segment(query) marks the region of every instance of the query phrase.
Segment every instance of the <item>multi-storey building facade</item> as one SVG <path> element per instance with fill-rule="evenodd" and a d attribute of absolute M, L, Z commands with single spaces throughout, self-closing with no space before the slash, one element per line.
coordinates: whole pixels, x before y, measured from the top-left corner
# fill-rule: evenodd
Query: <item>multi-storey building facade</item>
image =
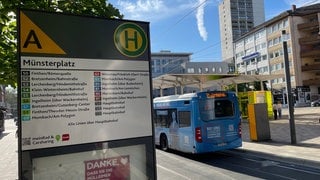
<path fill-rule="evenodd" d="M 185 64 L 185 70 L 184 70 L 186 74 L 228 74 L 229 72 L 229 70 L 228 63 L 224 62 L 189 62 Z"/>
<path fill-rule="evenodd" d="M 224 74 L 233 73 L 233 70 L 229 63 L 225 62 L 190 62 L 190 57 L 193 53 L 175 53 L 168 51 L 161 51 L 158 53 L 152 53 L 151 55 L 152 73 L 152 77 L 155 78 L 161 75 L 170 74 Z M 161 94 L 159 89 L 152 92 L 154 97 L 160 96 L 160 94 L 164 95 L 181 94 L 195 91 L 200 90 L 197 88 L 185 87 L 182 91 L 179 87 L 178 90 L 171 88 L 163 89 Z M 210 87 L 210 89 L 218 89 L 221 87 Z"/>
<path fill-rule="evenodd" d="M 163 74 L 172 73 L 185 73 L 181 70 L 183 70 L 182 65 L 187 62 L 190 62 L 190 55 L 191 57 L 192 53 L 174 53 L 170 51 L 161 51 L 158 53 L 152 53 L 151 56 L 152 76 L 153 78 L 159 76 Z"/>
<path fill-rule="evenodd" d="M 320 4 L 316 4 L 310 6 L 299 8 L 292 6 L 292 9 L 282 13 L 279 15 L 258 26 L 234 41 L 235 65 L 238 72 L 244 74 L 251 74 L 255 73 L 262 74 L 285 74 L 284 65 L 284 60 L 283 41 L 287 41 L 291 85 L 296 91 L 295 95 L 297 104 L 308 104 L 312 99 L 317 97 L 320 93 L 320 40 L 319 36 Z M 270 83 L 273 89 L 282 90 L 282 91 L 287 87 L 284 75 L 283 77 L 271 80 Z"/>
<path fill-rule="evenodd" d="M 220 35 L 221 42 L 222 60 L 225 61 L 234 63 L 233 54 L 234 56 L 233 47 L 233 41 L 238 38 L 243 34 L 248 32 L 255 26 L 259 25 L 265 21 L 264 8 L 264 0 L 223 0 L 219 5 L 219 13 Z"/>

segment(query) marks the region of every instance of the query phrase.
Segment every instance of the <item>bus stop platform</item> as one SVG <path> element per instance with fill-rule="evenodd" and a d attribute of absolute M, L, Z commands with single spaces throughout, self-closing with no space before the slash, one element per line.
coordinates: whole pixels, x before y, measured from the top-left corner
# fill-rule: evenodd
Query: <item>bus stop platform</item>
<path fill-rule="evenodd" d="M 320 107 L 294 107 L 294 116 L 296 140 L 296 144 L 291 144 L 291 136 L 289 118 L 288 116 L 289 112 L 288 108 L 282 109 L 282 118 L 275 120 L 269 120 L 270 130 L 271 139 L 263 141 L 252 141 L 250 138 L 249 123 L 247 120 L 243 120 L 242 125 L 242 130 L 243 146 L 235 150 L 237 152 L 241 154 L 247 154 L 248 152 L 257 156 L 262 156 L 276 161 L 280 161 L 289 162 L 301 165 L 314 167 L 315 168 L 319 168 L 320 172 Z"/>

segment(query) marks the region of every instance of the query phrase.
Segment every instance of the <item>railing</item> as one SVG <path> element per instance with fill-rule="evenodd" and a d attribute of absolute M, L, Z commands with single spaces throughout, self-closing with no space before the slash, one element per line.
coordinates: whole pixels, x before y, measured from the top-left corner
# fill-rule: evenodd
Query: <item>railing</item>
<path fill-rule="evenodd" d="M 317 33 L 316 35 L 312 35 L 300 38 L 299 37 L 299 41 L 300 45 L 304 45 L 311 44 L 309 45 L 315 44 L 320 42 L 320 37 Z"/>
<path fill-rule="evenodd" d="M 303 80 L 303 85 L 306 86 L 316 85 L 320 85 L 320 79 L 318 78 L 316 79 Z"/>
<path fill-rule="evenodd" d="M 306 64 L 300 68 L 302 69 L 300 70 L 305 71 L 320 71 L 320 64 Z"/>
<path fill-rule="evenodd" d="M 309 57 L 319 57 L 320 55 L 320 49 L 311 49 L 309 50 L 305 50 L 301 51 L 300 55 L 302 58 Z"/>
<path fill-rule="evenodd" d="M 298 30 L 311 30 L 317 28 L 319 28 L 319 22 L 317 21 L 312 21 L 314 22 L 310 22 L 299 24 L 298 26 Z"/>

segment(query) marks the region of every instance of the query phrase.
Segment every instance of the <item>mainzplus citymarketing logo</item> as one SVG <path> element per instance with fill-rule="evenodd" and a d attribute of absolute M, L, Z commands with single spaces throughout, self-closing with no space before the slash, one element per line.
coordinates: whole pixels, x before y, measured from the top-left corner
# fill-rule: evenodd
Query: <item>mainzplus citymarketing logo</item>
<path fill-rule="evenodd" d="M 114 33 L 114 43 L 119 52 L 124 55 L 130 57 L 137 57 L 144 53 L 147 48 L 148 43 L 147 40 L 147 36 L 143 29 L 138 25 L 133 23 L 124 23 L 117 27 L 117 28 Z"/>

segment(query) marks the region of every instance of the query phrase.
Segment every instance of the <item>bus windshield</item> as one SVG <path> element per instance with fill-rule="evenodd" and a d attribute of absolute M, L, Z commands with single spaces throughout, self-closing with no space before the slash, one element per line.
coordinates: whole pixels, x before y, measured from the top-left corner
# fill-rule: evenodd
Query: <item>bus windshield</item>
<path fill-rule="evenodd" d="M 204 121 L 210 121 L 222 118 L 235 116 L 234 115 L 234 107 L 232 101 L 225 99 L 216 99 L 214 98 L 210 99 L 200 100 L 199 105 L 200 118 Z"/>

